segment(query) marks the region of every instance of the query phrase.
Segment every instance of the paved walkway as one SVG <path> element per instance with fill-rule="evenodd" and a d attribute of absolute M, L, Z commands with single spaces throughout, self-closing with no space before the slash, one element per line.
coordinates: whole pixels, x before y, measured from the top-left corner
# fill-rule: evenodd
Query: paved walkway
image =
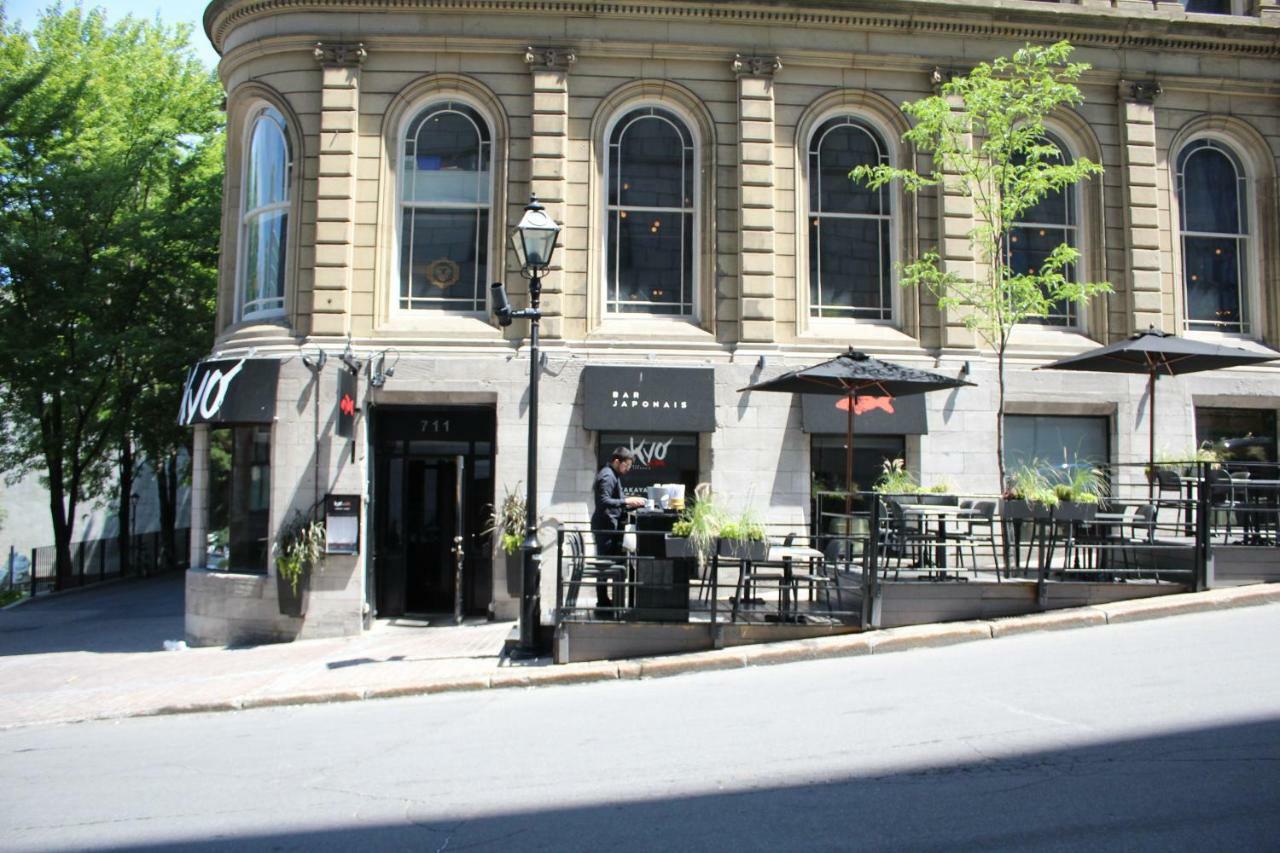
<path fill-rule="evenodd" d="M 1270 605 L 1280 614 L 1280 584 L 1170 596 L 1007 619 L 932 625 L 644 659 L 554 666 L 546 659 L 514 665 L 499 656 L 513 623 L 476 623 L 443 627 L 382 623 L 359 637 L 306 641 L 235 649 L 211 648 L 163 651 L 164 641 L 182 637 L 182 580 L 181 575 L 144 581 L 130 581 L 29 602 L 0 612 L 0 728 L 168 713 L 231 710 L 272 705 L 356 700 L 428 693 L 661 676 L 701 670 L 772 664 L 823 657 L 858 655 L 997 638 L 1027 631 L 1103 626 L 1110 623 L 1237 606 Z"/>

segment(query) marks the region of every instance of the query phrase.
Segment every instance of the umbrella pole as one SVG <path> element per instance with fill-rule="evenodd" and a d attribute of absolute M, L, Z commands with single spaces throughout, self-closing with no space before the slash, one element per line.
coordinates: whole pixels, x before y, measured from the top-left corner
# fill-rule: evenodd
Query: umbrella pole
<path fill-rule="evenodd" d="M 1156 372 L 1154 368 L 1149 374 L 1149 387 L 1148 391 L 1149 401 L 1149 462 L 1147 474 L 1149 485 L 1149 493 L 1148 498 L 1149 502 L 1154 503 L 1155 477 L 1155 427 L 1156 405 Z"/>
<path fill-rule="evenodd" d="M 847 408 L 845 486 L 846 497 L 845 502 L 845 514 L 849 515 L 852 511 L 852 502 L 853 482 L 852 478 L 853 462 L 853 453 L 854 411 L 856 400 L 856 393 L 847 396 Z"/>

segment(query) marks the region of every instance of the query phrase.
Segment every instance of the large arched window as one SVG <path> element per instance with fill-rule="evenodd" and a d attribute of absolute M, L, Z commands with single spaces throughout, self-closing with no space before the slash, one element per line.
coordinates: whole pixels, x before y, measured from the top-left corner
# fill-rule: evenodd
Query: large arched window
<path fill-rule="evenodd" d="M 490 234 L 491 164 L 491 133 L 487 123 L 474 108 L 459 101 L 447 101 L 427 106 L 411 120 L 404 135 L 400 191 L 401 223 L 399 238 L 399 308 L 404 309 L 437 309 L 470 312 L 485 312 Z"/>
<path fill-rule="evenodd" d="M 1176 183 L 1180 221 L 1185 325 L 1188 329 L 1213 330 L 1242 333 L 1249 332 L 1247 270 L 1249 228 L 1245 171 L 1233 151 L 1215 140 L 1197 139 L 1184 147 L 1178 157 Z"/>
<path fill-rule="evenodd" d="M 1009 232 L 1008 263 L 1016 274 L 1034 274 L 1045 260 L 1059 245 L 1065 244 L 1079 250 L 1076 188 L 1067 187 L 1061 190 L 1048 192 L 1037 204 L 1025 211 Z M 1064 301 L 1053 305 L 1046 316 L 1028 318 L 1026 322 L 1047 325 L 1069 327 L 1078 325 L 1078 304 Z M 1051 136 L 1045 140 L 1057 148 L 1062 163 L 1069 164 L 1073 160 L 1065 146 Z M 1074 279 L 1078 271 L 1073 265 L 1063 271 L 1067 279 Z"/>
<path fill-rule="evenodd" d="M 649 314 L 693 316 L 695 309 L 697 238 L 695 142 L 686 123 L 672 111 L 657 107 L 643 107 L 626 112 L 608 134 L 607 187 L 607 231 L 605 252 L 606 314 Z"/>
<path fill-rule="evenodd" d="M 245 169 L 241 226 L 239 285 L 241 319 L 247 319 L 283 314 L 284 301 L 292 156 L 284 118 L 276 108 L 268 106 L 255 111 L 250 122 Z"/>
<path fill-rule="evenodd" d="M 809 213 L 807 218 L 810 302 L 811 317 L 840 317 L 885 320 L 892 319 L 892 216 L 890 187 L 873 190 L 852 181 L 848 175 L 855 166 L 888 164 L 889 157 L 881 136 L 867 124 L 851 116 L 840 116 L 821 123 L 810 138 L 808 153 Z"/>

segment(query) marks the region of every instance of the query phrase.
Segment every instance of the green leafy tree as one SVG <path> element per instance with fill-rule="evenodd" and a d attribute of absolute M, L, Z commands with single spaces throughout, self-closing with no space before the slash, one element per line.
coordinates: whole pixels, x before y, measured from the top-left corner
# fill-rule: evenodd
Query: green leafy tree
<path fill-rule="evenodd" d="M 1030 45 L 942 84 L 938 95 L 902 105 L 914 125 L 902 138 L 932 158 L 928 171 L 878 166 L 859 166 L 850 176 L 876 189 L 896 179 L 913 194 L 932 187 L 971 199 L 975 223 L 968 236 L 977 266 L 973 279 L 942 268 L 938 252 L 928 252 L 902 267 L 902 285 L 927 287 L 943 308 L 957 308 L 962 320 L 997 356 L 997 460 L 1001 484 L 1006 478 L 1003 441 L 1006 354 L 1013 328 L 1031 318 L 1046 316 L 1056 303 L 1085 303 L 1090 297 L 1112 290 L 1107 282 L 1079 282 L 1070 273 L 1080 253 L 1067 244 L 1058 245 L 1039 267 L 1020 273 L 1009 264 L 1009 235 L 1021 216 L 1046 197 L 1102 172 L 1102 167 L 1081 156 L 1067 163 L 1056 146 L 1046 139 L 1045 119 L 1057 111 L 1083 102 L 1076 82 L 1089 65 L 1068 62 L 1072 47 L 1065 41 L 1047 47 Z"/>
<path fill-rule="evenodd" d="M 202 293 L 197 302 L 212 302 L 212 282 L 203 269 L 209 253 L 191 250 L 190 223 L 182 221 L 191 187 L 204 187 L 202 168 L 221 146 L 220 88 L 212 72 L 201 65 L 188 46 L 189 30 L 128 18 L 109 26 L 102 11 L 52 6 L 28 34 L 0 17 L 0 80 L 8 81 L 0 95 L 0 295 L 0 381 L 10 402 L 0 413 L 0 463 L 12 478 L 40 470 L 49 492 L 60 583 L 71 573 L 71 541 L 78 504 L 102 493 L 115 472 L 112 450 L 139 420 L 136 406 L 147 390 L 181 373 L 182 364 L 163 364 L 174 325 L 165 322 L 168 301 Z M 189 344 L 206 346 L 207 322 L 180 331 Z M 129 527 L 129 490 L 120 490 L 121 528 Z M 182 256 L 189 252 L 195 257 L 187 277 Z M 202 239 L 217 244 L 215 226 Z M 173 421 L 176 403 L 162 423 Z"/>

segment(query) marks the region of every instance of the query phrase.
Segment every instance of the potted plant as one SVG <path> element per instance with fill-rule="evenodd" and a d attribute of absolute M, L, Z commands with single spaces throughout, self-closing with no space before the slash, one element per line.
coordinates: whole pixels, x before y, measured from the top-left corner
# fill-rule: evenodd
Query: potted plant
<path fill-rule="evenodd" d="M 520 559 L 513 559 L 520 549 L 525 537 L 526 513 L 526 497 L 519 493 L 519 482 L 515 491 L 508 489 L 501 503 L 490 514 L 489 523 L 483 533 L 497 536 L 497 545 L 506 556 L 506 576 L 508 592 L 513 595 L 519 595 L 522 578 L 522 565 Z"/>
<path fill-rule="evenodd" d="M 687 505 L 665 540 L 666 556 L 673 559 L 696 558 L 701 567 L 711 555 L 715 541 L 725 521 L 725 512 L 715 502 L 708 484 L 702 482 L 694 489 L 694 500 Z"/>
<path fill-rule="evenodd" d="M 900 458 L 885 460 L 882 466 L 882 472 L 873 487 L 874 492 L 884 495 L 913 495 L 920 492 L 920 487 L 912 475 L 905 467 L 905 461 Z"/>
<path fill-rule="evenodd" d="M 722 526 L 719 532 L 720 555 L 752 560 L 763 560 L 767 558 L 768 547 L 765 528 L 752 510 L 748 509 Z"/>
<path fill-rule="evenodd" d="M 281 531 L 275 546 L 275 561 L 279 610 L 282 615 L 300 617 L 305 615 L 309 600 L 310 579 L 313 569 L 322 561 L 325 547 L 325 528 L 322 522 L 296 511 L 293 521 Z"/>
<path fill-rule="evenodd" d="M 1016 520 L 1039 519 L 1048 518 L 1059 503 L 1059 497 L 1037 465 L 1031 463 L 1015 470 L 1003 496 L 1001 513 L 1004 518 Z"/>

